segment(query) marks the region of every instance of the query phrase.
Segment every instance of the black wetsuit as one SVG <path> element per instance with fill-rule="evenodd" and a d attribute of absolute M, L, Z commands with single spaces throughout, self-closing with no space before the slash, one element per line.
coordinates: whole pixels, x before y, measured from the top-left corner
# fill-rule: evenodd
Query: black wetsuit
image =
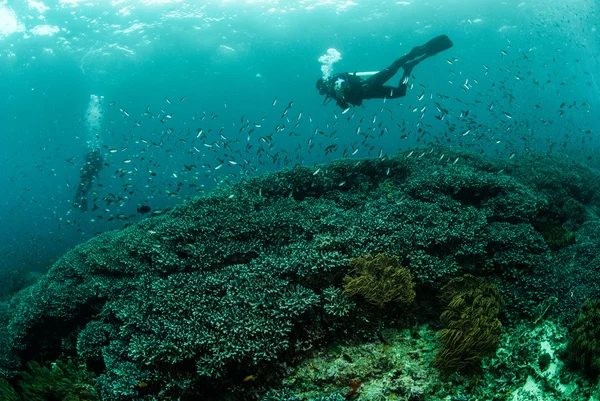
<path fill-rule="evenodd" d="M 357 106 L 361 105 L 364 99 L 381 98 L 399 98 L 405 96 L 407 90 L 406 79 L 416 65 L 425 59 L 450 48 L 454 45 L 446 35 L 441 35 L 431 40 L 424 45 L 415 47 L 407 54 L 394 61 L 391 65 L 366 79 L 361 78 L 352 73 L 340 73 L 334 75 L 326 81 L 317 82 L 317 89 L 322 85 L 321 93 L 334 98 L 339 106 L 344 109 L 348 108 L 350 104 Z M 405 71 L 397 87 L 383 85 L 397 73 L 401 67 Z M 336 81 L 345 88 L 335 90 Z"/>
<path fill-rule="evenodd" d="M 80 182 L 77 189 L 73 204 L 74 208 L 78 208 L 82 211 L 87 211 L 88 205 L 87 195 L 92 186 L 94 180 L 103 167 L 103 160 L 99 150 L 95 149 L 96 150 L 90 150 L 86 155 L 84 164 L 80 170 Z"/>

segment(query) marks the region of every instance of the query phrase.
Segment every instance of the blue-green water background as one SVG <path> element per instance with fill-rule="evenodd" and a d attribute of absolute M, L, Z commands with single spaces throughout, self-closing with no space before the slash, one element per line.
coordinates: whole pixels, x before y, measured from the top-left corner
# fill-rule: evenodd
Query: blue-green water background
<path fill-rule="evenodd" d="M 46 2 L 6 2 L 0 10 L 0 111 L 2 116 L 0 193 L 0 269 L 44 269 L 67 249 L 100 232 L 124 226 L 125 220 L 107 220 L 122 213 L 137 222 L 136 207 L 144 202 L 154 209 L 164 209 L 197 194 L 201 184 L 208 191 L 220 180 L 241 172 L 242 156 L 260 173 L 284 168 L 283 159 L 256 158 L 262 137 L 273 134 L 271 154 L 289 152 L 291 162 L 309 166 L 341 157 L 344 150 L 360 149 L 353 157 L 375 157 L 433 143 L 462 146 L 504 157 L 529 151 L 557 152 L 595 164 L 599 124 L 598 73 L 599 69 L 598 12 L 593 0 L 555 1 L 362 1 L 350 2 L 275 1 L 185 2 Z M 413 87 L 404 99 L 390 101 L 372 100 L 344 115 L 333 103 L 325 106 L 314 85 L 321 73 L 318 58 L 333 47 L 343 55 L 335 71 L 379 70 L 406 52 L 440 34 L 448 34 L 455 47 L 422 63 L 414 71 Z M 97 211 L 80 212 L 71 205 L 87 145 L 86 111 L 91 93 L 103 97 L 100 137 L 107 166 L 96 180 L 98 197 L 127 197 L 120 206 L 99 200 Z M 389 131 L 366 139 L 356 134 L 358 124 L 365 133 L 382 121 Z M 229 149 L 202 145 L 223 140 L 218 132 L 229 140 L 240 140 Z M 449 112 L 445 122 L 435 119 L 437 100 Z M 174 114 L 166 123 L 143 116 L 148 107 L 152 115 Z M 427 136 L 417 143 L 417 123 L 429 124 Z M 239 131 L 246 122 L 260 124 L 248 141 L 246 131 Z M 406 139 L 400 139 L 402 120 L 412 134 Z M 44 24 L 56 31 L 49 35 L 38 34 Z M 339 144 L 337 152 L 325 154 L 325 146 Z M 208 134 L 203 140 L 195 137 L 198 127 Z M 217 171 L 218 159 L 225 160 L 225 165 Z M 420 110 L 425 103 L 429 106 L 423 117 Z M 183 183 L 176 197 L 166 191 L 175 191 Z M 286 117 L 282 111 L 293 101 Z M 189 172 L 183 165 L 197 165 Z M 459 116 L 469 109 L 468 118 Z M 246 143 L 254 146 L 246 153 Z"/>

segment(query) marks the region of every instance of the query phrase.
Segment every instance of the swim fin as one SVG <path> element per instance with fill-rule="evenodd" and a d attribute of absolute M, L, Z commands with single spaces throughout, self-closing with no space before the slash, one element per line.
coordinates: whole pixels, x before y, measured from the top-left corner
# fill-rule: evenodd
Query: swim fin
<path fill-rule="evenodd" d="M 424 51 L 427 56 L 431 56 L 441 52 L 447 50 L 453 46 L 452 42 L 447 35 L 440 35 L 430 40 L 426 44 L 421 47 Z"/>

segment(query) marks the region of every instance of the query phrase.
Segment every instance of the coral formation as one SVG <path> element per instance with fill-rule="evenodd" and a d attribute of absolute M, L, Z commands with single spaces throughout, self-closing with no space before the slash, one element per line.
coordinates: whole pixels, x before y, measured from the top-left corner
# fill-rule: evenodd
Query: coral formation
<path fill-rule="evenodd" d="M 376 305 L 382 308 L 386 303 L 391 302 L 410 303 L 414 301 L 415 296 L 414 287 L 415 285 L 407 269 L 400 265 L 397 257 L 380 254 L 376 256 L 367 255 L 356 258 L 351 261 L 352 275 L 345 276 L 344 293 L 348 296 L 360 295 L 368 302 Z"/>
<path fill-rule="evenodd" d="M 280 390 L 272 390 L 267 393 L 260 401 L 300 401 L 300 399 L 296 397 L 292 391 L 286 388 Z M 315 397 L 306 401 L 344 401 L 349 399 L 337 393 L 328 395 Z"/>
<path fill-rule="evenodd" d="M 0 379 L 0 399 L 4 401 L 98 401 L 99 399 L 92 377 L 89 373 L 77 366 L 74 362 L 70 360 L 66 362 L 58 361 L 52 363 L 51 367 L 45 367 L 34 361 L 27 363 L 27 370 L 21 373 L 22 377 L 14 387 L 6 380 Z"/>
<path fill-rule="evenodd" d="M 567 347 L 569 359 L 581 366 L 588 375 L 595 378 L 600 374 L 600 299 L 587 300 L 582 306 L 572 329 Z"/>
<path fill-rule="evenodd" d="M 438 334 L 441 346 L 436 358 L 435 363 L 442 373 L 447 374 L 455 372 L 474 373 L 480 368 L 480 361 L 482 357 L 493 355 L 497 348 L 502 326 L 498 317 L 503 305 L 502 298 L 496 285 L 489 283 L 485 279 L 468 275 L 453 279 L 441 289 L 440 297 L 444 305 L 444 310 L 441 316 L 441 320 L 443 327 Z"/>

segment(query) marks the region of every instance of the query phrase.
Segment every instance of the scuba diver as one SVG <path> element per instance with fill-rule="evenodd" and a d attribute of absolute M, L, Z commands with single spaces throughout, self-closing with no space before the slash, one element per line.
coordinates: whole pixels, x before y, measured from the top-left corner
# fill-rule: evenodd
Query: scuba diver
<path fill-rule="evenodd" d="M 445 35 L 439 35 L 422 46 L 416 46 L 407 54 L 401 57 L 384 70 L 377 72 L 339 73 L 327 78 L 320 78 L 315 85 L 321 95 L 326 95 L 324 105 L 330 99 L 335 99 L 338 105 L 345 110 L 349 108 L 349 104 L 356 106 L 362 105 L 362 101 L 366 99 L 379 98 L 393 99 L 405 96 L 407 89 L 407 82 L 413 68 L 425 59 L 452 47 L 454 43 Z M 397 87 L 383 85 L 394 76 L 401 67 L 404 72 Z"/>
<path fill-rule="evenodd" d="M 85 157 L 85 161 L 80 170 L 80 182 L 77 189 L 73 204 L 74 208 L 78 208 L 82 211 L 87 211 L 88 204 L 87 195 L 92 186 L 94 180 L 98 174 L 103 168 L 103 159 L 98 148 L 93 150 L 89 150 Z"/>

